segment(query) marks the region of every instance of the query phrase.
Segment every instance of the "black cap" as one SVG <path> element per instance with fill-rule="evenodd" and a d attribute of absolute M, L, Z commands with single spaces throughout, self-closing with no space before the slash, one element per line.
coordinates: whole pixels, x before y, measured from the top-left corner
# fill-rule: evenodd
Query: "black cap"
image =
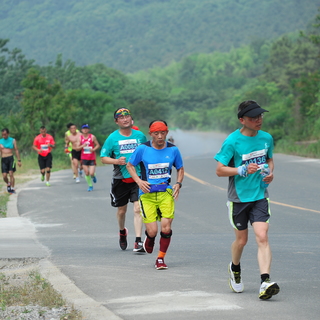
<path fill-rule="evenodd" d="M 262 108 L 257 104 L 255 103 L 249 105 L 240 111 L 239 111 L 238 115 L 238 119 L 243 118 L 241 117 L 245 116 L 253 118 L 265 112 L 269 112 L 269 111 Z"/>

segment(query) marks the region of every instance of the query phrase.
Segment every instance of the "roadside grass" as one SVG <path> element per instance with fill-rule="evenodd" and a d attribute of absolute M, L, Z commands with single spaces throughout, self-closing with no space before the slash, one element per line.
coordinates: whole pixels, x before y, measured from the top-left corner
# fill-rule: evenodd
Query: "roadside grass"
<path fill-rule="evenodd" d="M 0 272 L 0 310 L 4 311 L 7 307 L 26 306 L 24 313 L 29 313 L 27 306 L 34 305 L 50 308 L 59 308 L 67 305 L 61 294 L 54 290 L 51 284 L 36 271 L 32 271 L 24 277 L 16 275 L 8 276 Z M 22 158 L 22 166 L 18 167 L 14 175 L 15 179 L 15 188 L 35 178 L 40 175 L 36 154 L 32 154 Z M 5 182 L 1 178 L 0 187 L 0 218 L 5 218 L 7 214 L 7 203 L 10 196 L 7 192 Z M 60 320 L 83 320 L 82 312 L 76 309 L 72 306 L 68 308 L 66 307 L 67 313 L 62 316 Z M 53 167 L 52 172 L 70 168 L 70 160 L 67 158 L 54 158 Z M 39 315 L 45 314 L 46 310 L 39 308 Z"/>
<path fill-rule="evenodd" d="M 22 283 L 16 282 L 18 276 L 14 275 L 10 277 L 0 272 L 0 310 L 4 311 L 9 307 L 16 306 L 25 307 L 22 313 L 28 313 L 29 312 L 28 306 L 40 306 L 39 311 L 39 315 L 42 316 L 46 313 L 48 308 L 49 309 L 65 307 L 66 313 L 61 316 L 60 319 L 67 320 L 81 320 L 83 319 L 81 311 L 77 310 L 72 306 L 67 308 L 67 302 L 63 299 L 62 295 L 55 291 L 51 284 L 36 271 L 30 271 L 27 278 Z"/>

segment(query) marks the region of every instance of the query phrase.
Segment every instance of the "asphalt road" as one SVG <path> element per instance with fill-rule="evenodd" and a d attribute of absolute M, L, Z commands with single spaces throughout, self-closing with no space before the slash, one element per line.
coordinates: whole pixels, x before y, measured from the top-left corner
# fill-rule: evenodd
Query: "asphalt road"
<path fill-rule="evenodd" d="M 242 294 L 234 294 L 229 288 L 227 267 L 230 260 L 230 246 L 233 239 L 233 232 L 228 220 L 226 206 L 226 196 L 227 178 L 218 178 L 215 174 L 216 164 L 212 157 L 218 150 L 225 135 L 176 133 L 174 137 L 183 154 L 186 175 L 180 197 L 176 205 L 176 217 L 173 223 L 173 237 L 166 258 L 167 270 L 154 270 L 154 264 L 158 247 L 158 235 L 154 254 L 134 254 L 132 250 L 134 240 L 132 204 L 127 214 L 127 226 L 129 230 L 129 247 L 125 252 L 120 249 L 118 243 L 118 229 L 115 215 L 117 211 L 110 206 L 109 191 L 112 172 L 112 166 L 97 167 L 98 182 L 94 186 L 94 191 L 89 193 L 84 179 L 77 185 L 72 178 L 71 169 L 52 173 L 52 185 L 49 189 L 39 180 L 33 182 L 18 194 L 18 209 L 20 216 L 27 218 L 34 224 L 39 242 L 48 249 L 50 260 L 86 294 L 125 320 L 200 319 L 318 319 L 320 314 L 319 297 L 320 282 L 318 272 L 320 265 L 320 209 L 319 202 L 320 161 L 279 154 L 275 155 L 275 179 L 269 187 L 272 213 L 269 235 L 273 256 L 271 276 L 280 286 L 281 292 L 268 301 L 258 300 L 260 279 L 256 257 L 257 251 L 252 229 L 250 227 L 249 241 L 244 252 L 242 262 L 242 274 L 245 290 Z"/>

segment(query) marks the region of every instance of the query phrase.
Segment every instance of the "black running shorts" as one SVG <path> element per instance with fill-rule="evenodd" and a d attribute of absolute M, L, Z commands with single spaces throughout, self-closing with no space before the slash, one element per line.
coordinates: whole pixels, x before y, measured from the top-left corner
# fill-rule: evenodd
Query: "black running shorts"
<path fill-rule="evenodd" d="M 96 160 L 81 160 L 81 164 L 87 166 L 95 166 L 96 164 Z"/>
<path fill-rule="evenodd" d="M 9 171 L 15 172 L 16 170 L 16 164 L 13 156 L 8 156 L 10 157 L 5 157 L 1 159 L 1 163 L 2 173 L 9 173 Z"/>
<path fill-rule="evenodd" d="M 38 155 L 38 162 L 40 169 L 41 170 L 47 168 L 52 168 L 52 155 L 50 152 L 48 155 L 44 157 L 45 156 Z"/>
<path fill-rule="evenodd" d="M 72 157 L 72 159 L 76 159 L 80 161 L 81 159 L 81 151 L 77 151 L 73 149 L 72 149 L 71 153 Z"/>
<path fill-rule="evenodd" d="M 240 230 L 246 230 L 248 226 L 248 222 L 250 221 L 251 225 L 255 222 L 269 222 L 271 214 L 270 210 L 269 199 L 265 198 L 257 201 L 244 203 L 239 203 L 228 201 L 227 205 L 228 207 L 229 219 L 231 224 L 235 229 Z"/>
<path fill-rule="evenodd" d="M 132 202 L 138 201 L 138 194 L 139 190 L 138 185 L 134 182 L 130 183 L 126 183 L 124 182 L 120 179 L 113 179 L 111 185 L 111 189 L 110 193 L 111 199 L 111 205 L 114 207 L 118 207 L 125 206 L 129 201 Z"/>

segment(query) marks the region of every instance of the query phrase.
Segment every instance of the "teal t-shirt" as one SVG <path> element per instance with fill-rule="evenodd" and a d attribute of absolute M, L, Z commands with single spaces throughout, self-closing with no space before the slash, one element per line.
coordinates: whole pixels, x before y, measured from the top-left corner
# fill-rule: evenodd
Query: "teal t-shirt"
<path fill-rule="evenodd" d="M 103 145 L 100 153 L 100 157 L 109 157 L 117 159 L 123 156 L 126 157 L 126 163 L 131 155 L 140 144 L 146 142 L 147 140 L 145 136 L 142 132 L 134 129 L 129 137 L 124 136 L 120 134 L 119 130 L 112 132 L 106 140 Z M 127 170 L 126 165 L 114 165 L 113 176 L 116 179 L 125 179 L 131 177 Z M 138 175 L 140 175 L 140 167 L 136 165 L 136 170 Z"/>
<path fill-rule="evenodd" d="M 257 163 L 261 169 L 266 162 L 267 164 L 267 159 L 273 158 L 273 150 L 274 146 L 272 137 L 269 133 L 259 130 L 255 137 L 244 136 L 239 129 L 229 135 L 224 142 L 219 152 L 215 155 L 214 159 L 226 166 L 234 167 L 238 167 L 244 164 Z M 251 174 L 244 178 L 238 175 L 229 177 L 228 194 L 228 199 L 233 202 L 250 202 L 259 200 L 268 197 L 268 189 L 260 187 L 261 175 L 259 169 L 256 173 Z"/>
<path fill-rule="evenodd" d="M 0 140 L 0 144 L 3 145 L 4 148 L 10 149 L 14 149 L 14 138 L 10 137 L 6 138 L 8 139 L 1 138 Z"/>

